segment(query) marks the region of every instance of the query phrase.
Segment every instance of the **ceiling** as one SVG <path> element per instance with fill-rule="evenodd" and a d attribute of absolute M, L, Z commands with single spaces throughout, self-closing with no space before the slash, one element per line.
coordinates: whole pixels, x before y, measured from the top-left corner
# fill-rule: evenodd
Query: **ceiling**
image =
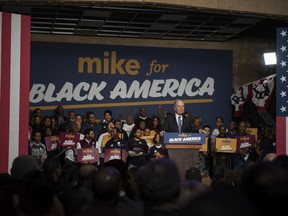
<path fill-rule="evenodd" d="M 80 5 L 68 5 L 60 4 L 56 5 L 8 3 L 1 2 L 0 5 L 2 11 L 27 14 L 31 15 L 31 33 L 40 34 L 51 34 L 110 37 L 133 38 L 167 39 L 174 40 L 213 41 L 221 42 L 237 38 L 251 36 L 249 37 L 274 38 L 277 27 L 288 26 L 288 17 L 280 19 L 274 19 L 269 17 L 219 11 L 210 11 L 195 9 L 172 8 L 172 7 L 141 4 L 136 5 L 122 4 Z"/>

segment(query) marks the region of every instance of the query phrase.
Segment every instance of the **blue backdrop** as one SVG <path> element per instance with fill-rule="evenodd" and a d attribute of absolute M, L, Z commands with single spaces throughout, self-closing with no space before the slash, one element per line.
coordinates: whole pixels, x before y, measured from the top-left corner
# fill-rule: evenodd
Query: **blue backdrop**
<path fill-rule="evenodd" d="M 185 101 L 185 110 L 191 112 L 194 117 L 199 116 L 203 118 L 203 123 L 215 126 L 214 120 L 216 116 L 222 116 L 227 125 L 231 118 L 230 98 L 232 87 L 232 50 L 219 50 L 149 47 L 124 46 L 85 44 L 53 43 L 43 42 L 32 42 L 31 49 L 31 73 L 30 106 L 32 110 L 37 107 L 41 108 L 45 114 L 52 115 L 54 108 L 60 104 L 64 106 L 66 114 L 68 110 L 74 110 L 78 113 L 84 114 L 88 111 L 94 111 L 97 117 L 102 119 L 104 110 L 111 109 L 114 117 L 124 119 L 128 113 L 138 115 L 139 107 L 146 106 L 149 116 L 157 114 L 158 107 L 161 103 L 163 109 L 173 113 L 173 101 L 178 98 Z"/>

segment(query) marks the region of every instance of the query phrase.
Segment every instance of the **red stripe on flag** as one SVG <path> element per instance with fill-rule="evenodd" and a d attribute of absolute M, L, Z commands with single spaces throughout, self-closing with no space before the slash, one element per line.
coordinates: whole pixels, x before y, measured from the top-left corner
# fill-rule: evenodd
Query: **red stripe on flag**
<path fill-rule="evenodd" d="M 28 141 L 29 119 L 29 99 L 30 77 L 30 16 L 26 16 L 22 15 L 21 18 L 21 33 L 20 56 L 21 54 L 20 63 L 20 100 L 19 133 L 19 155 L 24 154 L 28 154 Z"/>
<path fill-rule="evenodd" d="M 284 116 L 277 116 L 276 119 L 277 130 L 276 133 L 277 140 L 276 151 L 277 154 L 286 154 L 286 121 L 286 117 Z"/>
<path fill-rule="evenodd" d="M 9 145 L 9 127 L 10 105 L 10 72 L 11 66 L 10 68 L 11 46 L 11 14 L 7 13 L 2 13 L 2 25 L 1 58 L 1 99 L 0 112 L 2 117 L 0 126 L 1 136 L 1 142 L 0 172 L 9 172 L 8 167 Z"/>

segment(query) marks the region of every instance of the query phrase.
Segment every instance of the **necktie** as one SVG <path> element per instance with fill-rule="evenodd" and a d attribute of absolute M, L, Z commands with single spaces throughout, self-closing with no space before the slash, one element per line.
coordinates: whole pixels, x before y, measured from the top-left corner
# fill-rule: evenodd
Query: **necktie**
<path fill-rule="evenodd" d="M 178 130 L 180 134 L 181 132 L 182 122 L 181 117 L 182 116 L 178 116 Z"/>

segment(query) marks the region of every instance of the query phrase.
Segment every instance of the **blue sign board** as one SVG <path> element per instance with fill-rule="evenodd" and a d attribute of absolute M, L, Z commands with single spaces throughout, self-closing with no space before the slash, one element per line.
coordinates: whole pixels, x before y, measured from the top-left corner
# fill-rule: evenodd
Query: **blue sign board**
<path fill-rule="evenodd" d="M 206 142 L 205 137 L 206 137 L 205 134 L 199 133 L 176 133 L 166 132 L 164 135 L 164 143 L 167 144 L 203 144 Z"/>

